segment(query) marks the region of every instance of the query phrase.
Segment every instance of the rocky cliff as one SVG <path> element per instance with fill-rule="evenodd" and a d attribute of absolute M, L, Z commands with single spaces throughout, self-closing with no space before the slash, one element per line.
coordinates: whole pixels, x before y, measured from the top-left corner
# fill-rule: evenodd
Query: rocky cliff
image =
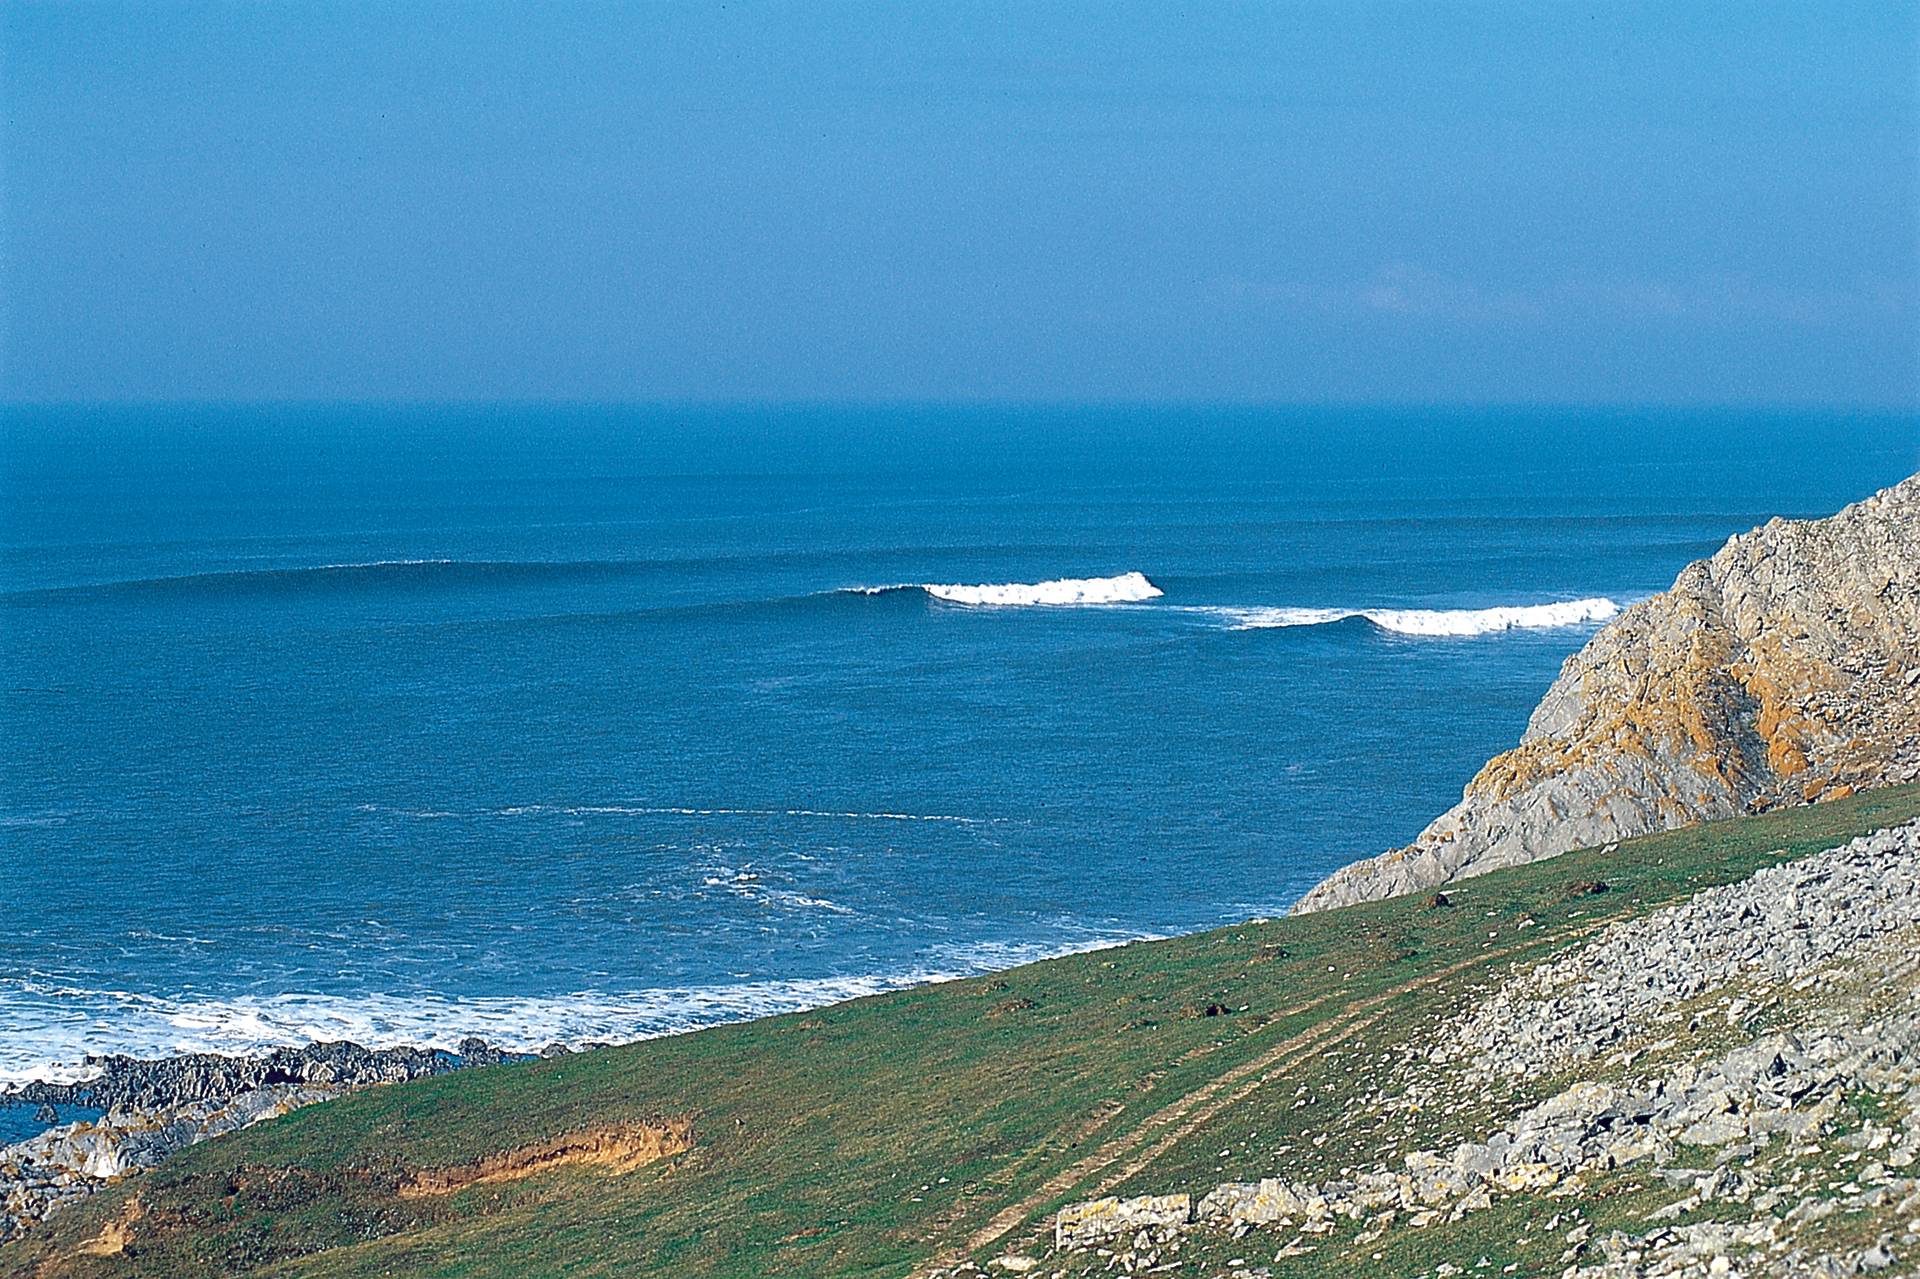
<path fill-rule="evenodd" d="M 1313 889 L 1293 909 L 1299 913 L 1407 893 L 1479 873 L 1640 834 L 1920 778 L 1920 474 L 1823 520 L 1770 522 L 1682 571 L 1672 589 L 1629 608 L 1569 661 L 1532 716 L 1519 746 L 1491 760 L 1467 786 L 1462 800 L 1405 847 L 1346 867 Z"/>

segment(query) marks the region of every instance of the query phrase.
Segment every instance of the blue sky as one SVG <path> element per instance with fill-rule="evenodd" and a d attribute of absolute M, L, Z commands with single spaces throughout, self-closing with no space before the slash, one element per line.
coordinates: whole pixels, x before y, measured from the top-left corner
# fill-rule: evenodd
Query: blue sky
<path fill-rule="evenodd" d="M 11 400 L 1144 400 L 1811 404 L 1911 408 L 1920 398 L 1920 21 L 1912 4 L 1384 4 L 903 4 L 355 5 L 10 4 L 4 7 L 4 398 Z"/>

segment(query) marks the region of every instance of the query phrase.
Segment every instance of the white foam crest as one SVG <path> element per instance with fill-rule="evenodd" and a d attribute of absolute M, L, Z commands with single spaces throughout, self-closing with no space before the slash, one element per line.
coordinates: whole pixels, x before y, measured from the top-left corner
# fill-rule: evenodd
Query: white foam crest
<path fill-rule="evenodd" d="M 1620 606 L 1610 598 L 1594 598 L 1538 604 L 1443 610 L 1364 608 L 1228 607 L 1203 610 L 1228 622 L 1229 629 L 1242 630 L 1322 625 L 1360 617 L 1387 631 L 1418 637 L 1469 637 L 1521 629 L 1551 629 L 1606 621 L 1620 613 Z"/>
<path fill-rule="evenodd" d="M 1164 593 L 1140 572 L 1134 571 L 1111 577 L 1097 578 L 1064 578 L 1032 583 L 975 584 L 922 584 L 922 589 L 936 598 L 963 605 L 990 607 L 1053 607 L 1102 605 L 1137 602 L 1159 597 Z"/>
<path fill-rule="evenodd" d="M 584 991 L 552 997 L 342 996 L 301 993 L 221 999 L 173 999 L 120 991 L 19 985 L 0 991 L 0 1087 L 34 1080 L 73 1081 L 92 1075 L 85 1056 L 120 1053 L 147 1059 L 194 1052 L 246 1056 L 319 1041 L 350 1040 L 371 1048 L 409 1046 L 456 1051 L 461 1040 L 475 1035 L 511 1051 L 535 1051 L 556 1041 L 577 1048 L 588 1042 L 627 1042 L 809 1008 L 923 984 L 953 980 L 1055 956 L 1125 944 L 1146 935 L 1104 935 L 1058 945 L 992 942 L 936 949 L 922 963 L 898 972 L 788 980 L 748 980 L 707 986 L 665 987 L 629 992 Z"/>

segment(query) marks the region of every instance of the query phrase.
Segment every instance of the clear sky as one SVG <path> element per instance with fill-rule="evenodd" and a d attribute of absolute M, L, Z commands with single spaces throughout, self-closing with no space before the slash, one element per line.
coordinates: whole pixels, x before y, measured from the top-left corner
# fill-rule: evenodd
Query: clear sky
<path fill-rule="evenodd" d="M 520 4 L 8 4 L 4 22 L 4 399 L 1180 400 L 1747 403 L 1912 407 L 1920 397 L 1920 9 L 1910 3 L 1260 3 Z"/>

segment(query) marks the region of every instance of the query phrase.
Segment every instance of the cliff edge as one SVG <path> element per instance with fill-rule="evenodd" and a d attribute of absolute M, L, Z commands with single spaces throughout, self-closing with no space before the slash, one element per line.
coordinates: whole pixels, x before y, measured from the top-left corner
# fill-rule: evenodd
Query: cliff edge
<path fill-rule="evenodd" d="M 1410 845 L 1345 867 L 1308 892 L 1292 910 L 1302 913 L 1408 893 L 1481 873 L 1623 838 L 1920 778 L 1920 474 L 1822 520 L 1769 522 L 1683 570 L 1671 590 L 1630 607 L 1570 659 L 1532 716 L 1519 745 L 1489 761 L 1469 783 L 1459 804 L 1434 821 Z"/>

